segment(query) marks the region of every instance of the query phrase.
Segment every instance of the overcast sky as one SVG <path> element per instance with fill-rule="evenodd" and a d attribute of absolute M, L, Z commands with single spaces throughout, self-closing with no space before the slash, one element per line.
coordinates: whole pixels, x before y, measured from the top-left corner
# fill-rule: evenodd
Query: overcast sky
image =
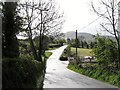
<path fill-rule="evenodd" d="M 65 20 L 65 24 L 64 22 L 62 32 L 74 31 L 78 30 L 78 32 L 84 32 L 94 34 L 94 35 L 98 33 L 104 35 L 110 35 L 109 33 L 101 31 L 101 27 L 100 24 L 103 20 L 101 18 L 97 19 L 99 17 L 92 11 L 91 4 L 90 6 L 91 1 L 93 1 L 95 6 L 95 7 L 99 7 L 100 5 L 100 9 L 102 7 L 98 1 L 101 1 L 99 0 L 55 0 L 58 6 L 60 6 L 60 11 L 64 12 Z M 120 0 L 116 0 L 114 0 L 118 2 L 119 1 L 120 1 Z M 105 13 L 105 9 L 101 9 L 104 10 Z M 96 21 L 93 23 L 91 22 Z M 37 1 L 39 0 L 34 0 Z M 93 24 L 90 24 L 91 23 Z"/>
<path fill-rule="evenodd" d="M 98 18 L 91 9 L 90 4 L 91 1 L 94 1 L 94 3 L 97 7 L 99 5 L 97 0 L 56 0 L 60 6 L 61 10 L 63 10 L 65 14 L 65 19 L 66 21 L 63 26 L 62 32 L 65 32 L 78 30 L 78 32 L 87 32 L 93 34 L 100 33 L 105 34 L 109 34 L 105 32 L 101 32 L 100 29 L 101 28 L 99 24 L 100 24 L 101 19 L 100 18 L 96 21 L 93 24 L 89 25 L 88 24 L 95 20 L 97 18 Z"/>

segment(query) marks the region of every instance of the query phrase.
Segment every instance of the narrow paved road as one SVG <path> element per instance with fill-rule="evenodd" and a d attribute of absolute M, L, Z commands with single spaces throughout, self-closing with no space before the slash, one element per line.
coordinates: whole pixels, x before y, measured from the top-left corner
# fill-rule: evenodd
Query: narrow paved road
<path fill-rule="evenodd" d="M 67 65 L 66 62 L 62 61 L 59 61 L 59 58 L 63 51 L 67 46 L 66 44 L 65 46 L 63 46 L 57 49 L 52 51 L 53 53 L 49 58 L 47 61 L 47 66 L 45 78 L 44 84 L 43 88 L 114 88 L 114 86 L 102 82 L 88 77 L 74 72 L 66 68 Z"/>

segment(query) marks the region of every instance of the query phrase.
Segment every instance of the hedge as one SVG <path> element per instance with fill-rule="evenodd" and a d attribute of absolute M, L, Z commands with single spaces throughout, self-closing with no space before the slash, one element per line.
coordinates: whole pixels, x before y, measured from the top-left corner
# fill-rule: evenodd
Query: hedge
<path fill-rule="evenodd" d="M 18 58 L 4 58 L 2 61 L 2 86 L 3 90 L 5 88 L 41 88 L 43 87 L 43 83 L 45 72 L 45 66 L 46 62 L 45 61 L 43 62 L 42 63 L 35 60 L 20 59 Z"/>

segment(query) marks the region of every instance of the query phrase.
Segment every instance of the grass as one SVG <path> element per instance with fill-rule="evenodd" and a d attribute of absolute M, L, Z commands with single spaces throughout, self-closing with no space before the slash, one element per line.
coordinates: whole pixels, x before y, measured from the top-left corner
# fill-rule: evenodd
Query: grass
<path fill-rule="evenodd" d="M 45 54 L 46 58 L 50 57 L 52 54 L 52 52 L 45 52 Z"/>
<path fill-rule="evenodd" d="M 101 69 L 103 68 L 99 69 L 96 67 L 97 68 L 92 67 L 88 67 L 82 68 L 78 67 L 77 65 L 69 64 L 67 68 L 78 73 L 82 74 L 95 79 L 102 81 L 107 82 L 120 88 L 120 80 L 119 82 L 120 76 L 120 71 L 116 71 L 114 74 L 112 71 L 112 74 L 109 70 Z"/>
<path fill-rule="evenodd" d="M 91 54 L 92 49 L 90 49 L 78 48 L 78 56 L 92 56 L 92 52 Z M 71 47 L 71 52 L 74 53 L 76 52 L 76 48 Z"/>

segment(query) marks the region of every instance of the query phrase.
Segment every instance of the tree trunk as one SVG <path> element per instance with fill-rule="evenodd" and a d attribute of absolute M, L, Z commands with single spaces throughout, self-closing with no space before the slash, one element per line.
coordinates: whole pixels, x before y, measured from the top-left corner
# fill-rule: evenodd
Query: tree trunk
<path fill-rule="evenodd" d="M 38 53 L 39 61 L 42 62 L 42 45 L 41 41 L 42 43 L 41 37 L 40 35 L 39 39 L 40 37 L 39 45 L 39 49 Z"/>
<path fill-rule="evenodd" d="M 34 46 L 34 44 L 31 37 L 29 37 L 30 44 L 31 48 L 34 58 L 34 59 L 38 60 L 38 58 L 36 50 Z"/>
<path fill-rule="evenodd" d="M 38 53 L 39 61 L 42 62 L 42 10 L 40 14 L 41 14 L 41 26 L 39 39 L 39 49 Z"/>
<path fill-rule="evenodd" d="M 39 42 L 39 49 L 38 53 L 39 61 L 42 62 L 42 38 L 41 33 L 40 31 Z"/>

